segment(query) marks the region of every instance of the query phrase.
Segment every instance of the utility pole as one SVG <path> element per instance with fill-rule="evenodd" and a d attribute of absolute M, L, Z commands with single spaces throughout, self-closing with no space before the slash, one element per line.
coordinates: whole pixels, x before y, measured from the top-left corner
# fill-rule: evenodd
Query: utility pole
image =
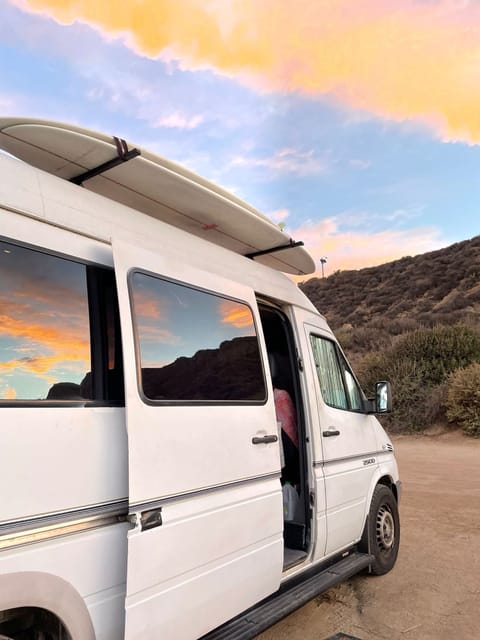
<path fill-rule="evenodd" d="M 327 260 L 327 258 L 325 257 L 321 257 L 320 259 L 322 274 L 322 278 L 324 278 L 324 265 L 326 264 Z"/>

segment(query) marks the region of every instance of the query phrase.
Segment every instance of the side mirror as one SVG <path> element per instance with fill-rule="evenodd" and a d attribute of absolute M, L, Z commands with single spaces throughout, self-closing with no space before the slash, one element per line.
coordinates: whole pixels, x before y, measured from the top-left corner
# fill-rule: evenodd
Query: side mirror
<path fill-rule="evenodd" d="M 392 411 L 392 401 L 391 386 L 389 382 L 385 381 L 381 381 L 376 383 L 375 388 L 375 413 L 388 413 Z"/>

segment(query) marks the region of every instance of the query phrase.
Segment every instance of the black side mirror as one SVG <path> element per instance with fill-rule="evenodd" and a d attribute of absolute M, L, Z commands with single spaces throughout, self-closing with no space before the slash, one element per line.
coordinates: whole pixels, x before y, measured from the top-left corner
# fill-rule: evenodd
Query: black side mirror
<path fill-rule="evenodd" d="M 392 401 L 391 386 L 389 382 L 385 381 L 381 381 L 376 383 L 375 388 L 375 413 L 388 413 L 392 411 Z"/>

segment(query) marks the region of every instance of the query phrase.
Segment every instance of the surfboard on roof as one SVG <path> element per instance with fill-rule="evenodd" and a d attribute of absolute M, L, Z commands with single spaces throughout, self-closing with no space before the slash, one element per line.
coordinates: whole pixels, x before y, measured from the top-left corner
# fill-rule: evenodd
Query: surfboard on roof
<path fill-rule="evenodd" d="M 116 137 L 53 121 L 13 118 L 0 118 L 0 148 L 36 167 L 170 224 L 280 271 L 298 275 L 305 275 L 315 271 L 315 264 L 301 242 L 296 242 L 265 215 L 225 190 L 178 165 Z"/>

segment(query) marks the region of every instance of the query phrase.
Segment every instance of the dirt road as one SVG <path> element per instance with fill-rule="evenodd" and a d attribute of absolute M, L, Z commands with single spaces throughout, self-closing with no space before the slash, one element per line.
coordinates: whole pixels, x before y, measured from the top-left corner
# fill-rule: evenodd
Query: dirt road
<path fill-rule="evenodd" d="M 382 577 L 358 576 L 311 602 L 260 636 L 260 640 L 319 640 L 339 632 L 347 633 L 365 640 L 480 640 L 480 441 L 465 438 L 457 433 L 436 437 L 400 437 L 394 443 L 403 483 L 403 493 L 400 509 L 402 530 L 400 553 L 396 566 L 390 574 Z"/>

